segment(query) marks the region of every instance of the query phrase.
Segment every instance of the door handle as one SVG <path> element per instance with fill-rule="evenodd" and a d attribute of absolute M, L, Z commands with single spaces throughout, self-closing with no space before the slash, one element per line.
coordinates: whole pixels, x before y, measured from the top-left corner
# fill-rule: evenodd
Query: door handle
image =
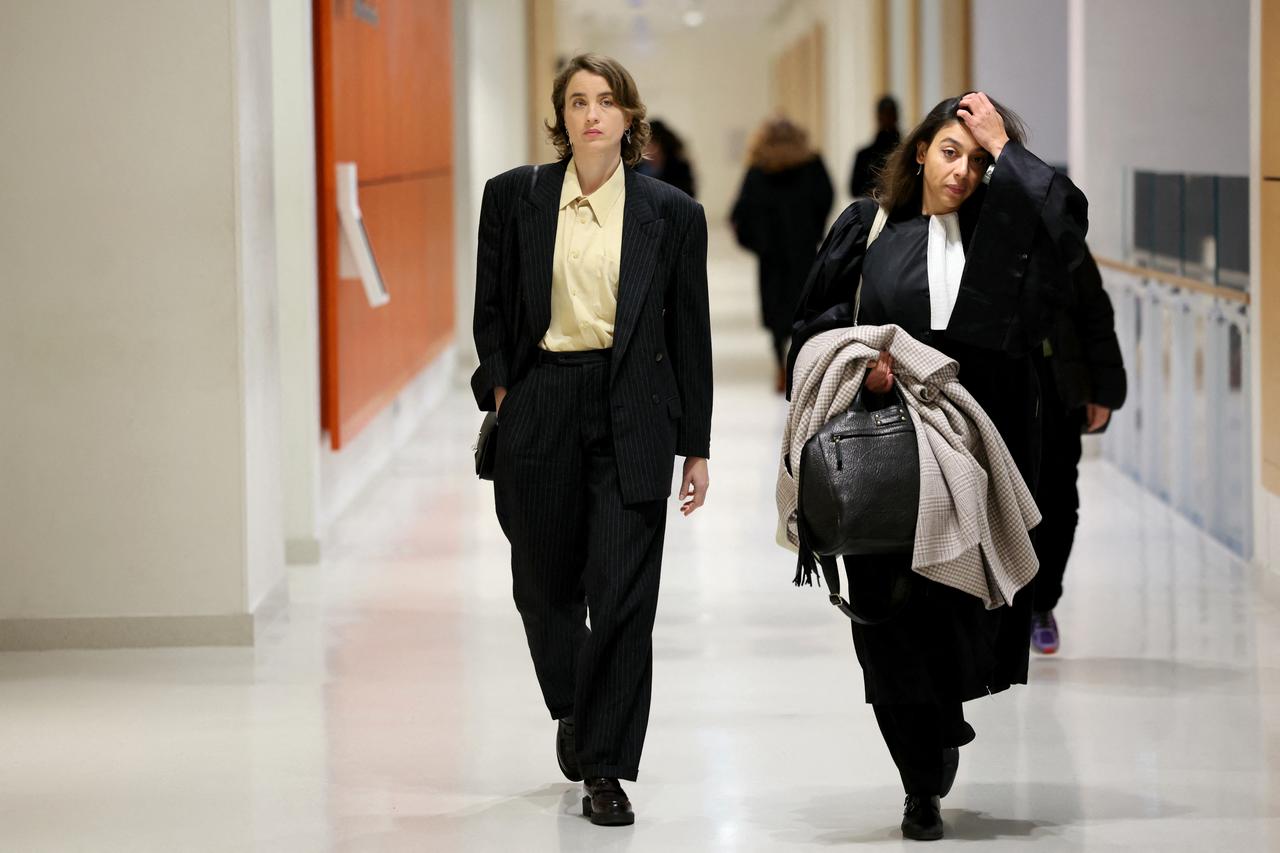
<path fill-rule="evenodd" d="M 339 251 L 339 278 L 360 278 L 370 307 L 375 308 L 385 305 L 390 301 L 390 296 L 375 258 L 359 206 L 357 168 L 354 162 L 341 162 L 336 164 L 337 182 L 337 204 L 342 234 Z"/>

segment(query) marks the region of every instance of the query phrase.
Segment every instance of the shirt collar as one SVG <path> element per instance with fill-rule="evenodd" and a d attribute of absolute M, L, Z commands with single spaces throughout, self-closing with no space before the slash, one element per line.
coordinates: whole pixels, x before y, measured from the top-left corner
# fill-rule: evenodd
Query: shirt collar
<path fill-rule="evenodd" d="M 953 212 L 946 214 L 929 216 L 931 223 L 936 221 L 942 230 L 948 243 L 959 243 L 961 240 L 961 236 L 958 212 Z"/>
<path fill-rule="evenodd" d="M 625 190 L 625 175 L 624 166 L 620 163 L 602 186 L 589 196 L 583 197 L 577 173 L 575 160 L 571 159 L 567 168 L 561 194 L 559 208 L 562 210 L 582 197 L 601 225 L 606 223 L 617 205 Z"/>

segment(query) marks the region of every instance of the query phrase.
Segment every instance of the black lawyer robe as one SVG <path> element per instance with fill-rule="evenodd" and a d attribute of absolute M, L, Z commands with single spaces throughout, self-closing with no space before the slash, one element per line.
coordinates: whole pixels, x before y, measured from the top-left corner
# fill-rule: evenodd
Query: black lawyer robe
<path fill-rule="evenodd" d="M 1039 460 L 1039 384 L 1028 353 L 1043 342 L 1055 314 L 1073 304 L 1072 276 L 1085 256 L 1086 201 L 1078 189 L 1016 142 L 1003 151 L 989 187 L 979 188 L 959 211 L 967 262 L 956 304 L 946 331 L 931 331 L 927 269 L 928 218 L 916 212 L 892 216 L 869 251 L 866 244 L 876 207 L 869 199 L 853 203 L 833 226 L 811 271 L 798 311 L 794 352 L 813 334 L 852 323 L 852 300 L 861 277 L 863 284 L 860 324 L 899 324 L 911 335 L 958 360 L 960 381 L 989 415 L 1034 494 Z M 987 612 L 977 598 L 911 574 L 913 593 L 904 610 L 887 623 L 871 627 L 853 626 L 855 645 L 864 670 L 868 703 L 941 703 L 967 700 L 1026 682 L 1031 595 L 1025 590 L 1010 606 Z M 887 576 L 894 572 L 909 572 L 910 554 L 848 561 L 852 599 L 873 608 L 887 597 Z"/>

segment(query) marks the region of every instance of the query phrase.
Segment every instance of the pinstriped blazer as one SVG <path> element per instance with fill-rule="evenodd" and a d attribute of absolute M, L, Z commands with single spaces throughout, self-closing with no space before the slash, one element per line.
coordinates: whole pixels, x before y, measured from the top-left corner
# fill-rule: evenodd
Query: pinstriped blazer
<path fill-rule="evenodd" d="M 674 456 L 709 457 L 712 398 L 711 344 L 706 273 L 707 229 L 703 208 L 682 192 L 624 166 L 626 191 L 610 389 L 613 435 L 623 497 L 629 503 L 667 498 L 671 493 Z M 481 410 L 494 410 L 494 388 L 516 386 L 536 363 L 537 349 L 551 321 L 552 270 L 559 200 L 568 160 L 540 167 L 534 183 L 532 167 L 520 167 L 495 177 L 486 183 L 480 214 L 473 334 L 480 362 L 470 381 Z"/>

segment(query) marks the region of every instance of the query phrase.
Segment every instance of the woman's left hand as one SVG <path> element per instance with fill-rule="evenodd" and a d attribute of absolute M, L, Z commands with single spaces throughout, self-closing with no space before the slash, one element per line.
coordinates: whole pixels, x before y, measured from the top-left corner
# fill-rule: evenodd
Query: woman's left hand
<path fill-rule="evenodd" d="M 686 517 L 702 506 L 705 501 L 709 483 L 708 462 L 707 458 L 693 457 L 687 457 L 684 462 L 682 483 L 679 496 L 683 502 L 680 508 L 681 513 Z"/>
<path fill-rule="evenodd" d="M 1002 118 L 986 94 L 981 92 L 966 94 L 962 99 L 957 113 L 978 144 L 991 154 L 993 161 L 998 159 L 1009 138 Z"/>
<path fill-rule="evenodd" d="M 1092 403 L 1088 403 L 1086 409 L 1086 432 L 1091 433 L 1096 432 L 1106 426 L 1111 414 L 1111 409 L 1101 405 Z"/>

